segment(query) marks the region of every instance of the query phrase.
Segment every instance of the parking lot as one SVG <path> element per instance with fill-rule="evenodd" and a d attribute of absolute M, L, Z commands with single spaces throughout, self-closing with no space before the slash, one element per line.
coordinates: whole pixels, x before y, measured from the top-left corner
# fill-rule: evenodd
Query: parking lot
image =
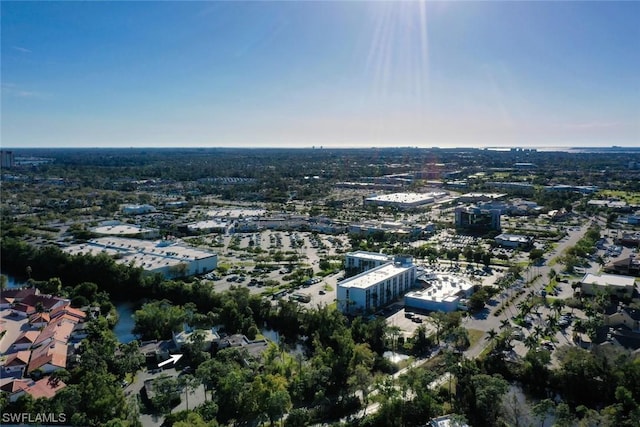
<path fill-rule="evenodd" d="M 341 254 L 346 246 L 345 237 L 304 232 L 283 232 L 268 230 L 257 233 L 238 233 L 226 235 L 213 235 L 205 236 L 206 241 L 213 242 L 221 246 L 215 249 L 218 254 L 218 265 L 228 266 L 228 273 L 223 276 L 216 272 L 204 277 L 213 284 L 216 291 L 221 292 L 227 290 L 232 286 L 247 286 L 251 293 L 262 294 L 271 283 L 288 283 L 282 279 L 297 267 L 311 269 L 316 275 L 320 270 L 320 260 L 326 257 Z M 330 275 L 326 280 L 296 290 L 316 296 L 322 296 L 319 290 L 323 290 L 328 294 L 330 288 L 324 289 L 326 284 L 335 291 L 335 282 Z M 320 303 L 332 303 L 335 297 L 315 298 Z M 263 261 L 265 265 L 276 265 L 275 269 L 264 268 L 256 270 Z"/>

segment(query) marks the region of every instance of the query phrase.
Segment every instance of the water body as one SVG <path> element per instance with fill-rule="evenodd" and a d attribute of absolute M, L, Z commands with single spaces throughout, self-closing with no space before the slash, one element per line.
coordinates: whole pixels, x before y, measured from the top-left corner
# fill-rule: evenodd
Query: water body
<path fill-rule="evenodd" d="M 409 358 L 409 356 L 402 354 L 390 351 L 387 351 L 383 353 L 383 357 L 387 359 L 393 363 L 398 363 Z"/>
<path fill-rule="evenodd" d="M 7 284 L 7 289 L 11 289 L 15 288 L 26 287 L 28 283 L 17 281 L 14 276 L 4 274 L 7 278 L 8 279 Z"/>
<path fill-rule="evenodd" d="M 134 312 L 136 308 L 136 304 L 129 301 L 123 302 L 114 302 L 119 318 L 113 330 L 118 339 L 122 343 L 129 343 L 139 338 L 132 333 L 135 325 L 133 317 Z"/>

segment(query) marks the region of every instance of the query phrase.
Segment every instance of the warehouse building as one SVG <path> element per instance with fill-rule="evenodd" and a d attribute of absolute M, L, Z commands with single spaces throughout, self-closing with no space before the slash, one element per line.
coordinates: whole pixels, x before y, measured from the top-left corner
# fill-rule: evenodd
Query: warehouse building
<path fill-rule="evenodd" d="M 63 250 L 68 253 L 74 255 L 82 254 L 87 255 L 96 255 L 103 253 L 113 256 L 118 264 L 131 264 L 136 267 L 140 267 L 149 273 L 160 273 L 169 278 L 190 276 L 198 274 L 203 274 L 214 270 L 217 266 L 217 254 L 182 245 L 172 240 L 150 241 L 113 237 L 105 237 L 90 240 L 85 243 L 68 247 Z"/>
<path fill-rule="evenodd" d="M 364 204 L 367 205 L 388 206 L 392 206 L 403 209 L 416 208 L 425 205 L 434 203 L 438 199 L 443 197 L 448 194 L 445 192 L 432 192 L 428 193 L 395 193 L 369 197 L 365 199 Z"/>

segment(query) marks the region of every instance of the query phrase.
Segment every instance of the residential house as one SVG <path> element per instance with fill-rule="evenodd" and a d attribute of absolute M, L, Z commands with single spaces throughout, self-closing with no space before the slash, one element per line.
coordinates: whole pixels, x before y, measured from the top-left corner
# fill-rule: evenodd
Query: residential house
<path fill-rule="evenodd" d="M 59 369 L 66 368 L 67 364 L 67 359 L 68 347 L 66 343 L 58 341 L 52 341 L 47 345 L 43 345 L 34 350 L 33 350 L 26 374 L 30 374 L 35 371 L 38 370 L 45 374 L 51 373 Z"/>
<path fill-rule="evenodd" d="M 86 319 L 87 315 L 84 311 L 74 308 L 69 305 L 64 305 L 55 308 L 51 310 L 50 315 L 52 320 L 57 320 L 61 317 L 64 317 L 66 319 L 75 321 L 75 323 L 82 322 Z"/>
<path fill-rule="evenodd" d="M 65 306 L 70 304 L 70 300 L 57 297 L 51 295 L 33 294 L 25 297 L 21 302 L 24 304 L 32 306 L 37 308 L 37 311 L 48 312 L 52 311 L 56 308 Z"/>
<path fill-rule="evenodd" d="M 51 319 L 49 313 L 43 312 L 36 312 L 29 317 L 29 324 L 32 329 L 40 329 L 46 327 L 49 323 Z"/>
<path fill-rule="evenodd" d="M 173 332 L 173 341 L 177 349 L 180 350 L 185 343 L 193 343 L 195 334 L 200 334 L 203 340 L 203 350 L 209 351 L 211 348 L 213 343 L 217 343 L 220 339 L 220 337 L 217 332 L 213 329 L 200 329 L 194 330 L 188 327 L 181 332 L 177 333 Z"/>
<path fill-rule="evenodd" d="M 615 312 L 605 316 L 605 324 L 612 327 L 619 327 L 623 326 L 636 333 L 640 333 L 640 310 L 631 308 L 624 306 L 619 306 Z"/>
<path fill-rule="evenodd" d="M 30 350 L 22 350 L 17 352 L 9 354 L 7 357 L 3 366 L 3 369 L 7 374 L 12 375 L 19 372 L 21 377 L 28 364 L 30 358 L 31 352 Z"/>
<path fill-rule="evenodd" d="M 34 306 L 28 305 L 21 302 L 13 304 L 11 311 L 13 315 L 23 318 L 26 318 L 30 316 L 35 313 L 36 313 L 36 307 Z"/>
<path fill-rule="evenodd" d="M 67 386 L 65 383 L 59 380 L 47 377 L 36 381 L 29 379 L 14 379 L 11 381 L 7 382 L 0 387 L 0 390 L 8 394 L 9 402 L 15 402 L 22 396 L 26 394 L 31 395 L 33 399 L 46 398 L 52 398 L 60 390 Z"/>
<path fill-rule="evenodd" d="M 40 334 L 40 331 L 36 330 L 28 330 L 21 333 L 16 339 L 10 348 L 10 351 L 17 351 L 26 350 L 30 349 Z"/>
<path fill-rule="evenodd" d="M 46 345 L 54 341 L 60 342 L 66 344 L 75 326 L 75 323 L 70 321 L 56 321 L 49 324 L 42 330 L 40 334 L 34 342 L 33 348 Z"/>

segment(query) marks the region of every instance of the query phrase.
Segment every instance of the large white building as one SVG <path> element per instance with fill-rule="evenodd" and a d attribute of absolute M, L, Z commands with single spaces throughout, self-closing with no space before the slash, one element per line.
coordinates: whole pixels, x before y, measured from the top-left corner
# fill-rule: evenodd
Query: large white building
<path fill-rule="evenodd" d="M 219 219 L 213 219 L 211 220 L 201 221 L 187 225 L 187 228 L 190 233 L 198 233 L 202 232 L 209 233 L 218 233 L 227 234 L 231 226 L 231 223 L 225 220 Z"/>
<path fill-rule="evenodd" d="M 206 273 L 212 271 L 217 267 L 217 254 L 182 245 L 174 241 L 162 240 L 156 242 L 116 237 L 105 237 L 90 240 L 85 243 L 68 247 L 64 249 L 66 253 L 74 254 L 97 255 L 101 253 L 113 255 L 117 262 L 123 264 L 132 264 L 136 267 L 140 267 L 150 273 L 160 273 L 167 277 L 180 277 Z"/>
<path fill-rule="evenodd" d="M 94 233 L 100 235 L 119 236 L 133 238 L 143 238 L 150 239 L 159 237 L 159 232 L 157 229 L 153 229 L 142 227 L 135 225 L 125 224 L 115 221 L 117 222 L 106 222 L 90 230 Z"/>
<path fill-rule="evenodd" d="M 338 284 L 337 295 L 338 308 L 344 313 L 351 314 L 361 314 L 377 310 L 393 301 L 413 287 L 415 282 L 416 267 L 410 257 L 396 257 L 392 262 L 388 262 L 361 273 Z"/>
<path fill-rule="evenodd" d="M 395 193 L 369 197 L 365 199 L 365 205 L 395 206 L 399 208 L 414 208 L 428 204 L 434 203 L 436 199 L 444 197 L 448 193 L 444 192 L 416 193 Z"/>
<path fill-rule="evenodd" d="M 463 301 L 473 293 L 474 285 L 470 282 L 460 277 L 449 275 L 439 275 L 432 273 L 428 273 L 423 277 L 428 285 L 423 289 L 412 291 L 405 295 L 405 307 L 429 311 L 437 311 L 450 312 L 465 308 Z"/>

